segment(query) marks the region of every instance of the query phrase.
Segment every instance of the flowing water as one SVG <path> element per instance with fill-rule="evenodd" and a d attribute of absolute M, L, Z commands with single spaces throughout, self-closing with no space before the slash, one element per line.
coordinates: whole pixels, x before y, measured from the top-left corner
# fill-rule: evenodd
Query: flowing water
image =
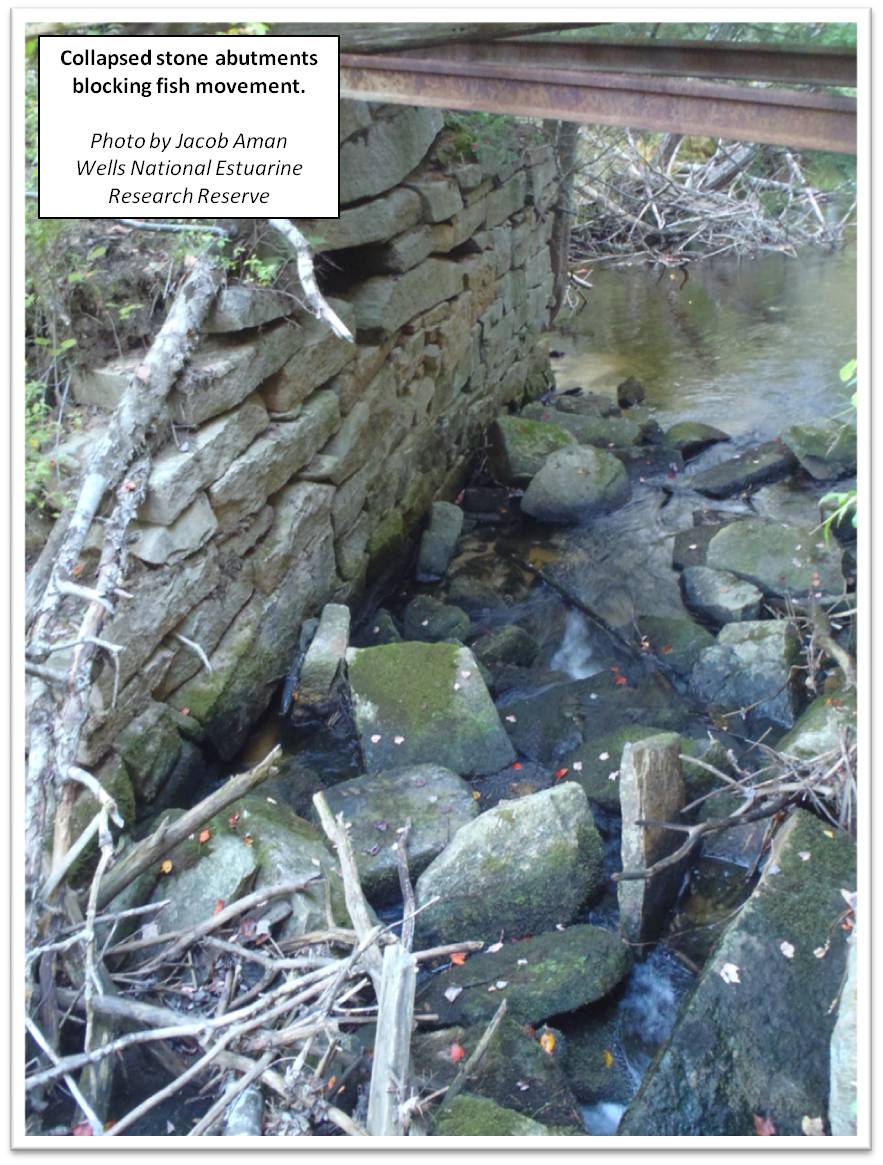
<path fill-rule="evenodd" d="M 642 269 L 595 269 L 587 304 L 577 315 L 561 316 L 550 346 L 565 353 L 552 363 L 560 390 L 578 386 L 595 391 L 610 391 L 629 375 L 642 381 L 657 420 L 664 427 L 681 420 L 700 419 L 738 437 L 774 438 L 786 424 L 834 414 L 848 401 L 849 391 L 841 388 L 837 372 L 856 352 L 856 273 L 853 249 L 834 254 L 808 253 L 795 260 L 775 253 L 750 260 L 715 260 L 691 267 L 687 283 Z"/>

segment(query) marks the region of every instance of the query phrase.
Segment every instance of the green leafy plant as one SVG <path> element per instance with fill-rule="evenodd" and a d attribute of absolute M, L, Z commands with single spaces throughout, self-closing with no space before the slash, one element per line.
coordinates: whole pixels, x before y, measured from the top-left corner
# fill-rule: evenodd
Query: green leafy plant
<path fill-rule="evenodd" d="M 848 518 L 853 528 L 857 528 L 857 490 L 853 488 L 843 491 L 830 491 L 821 498 L 819 504 L 823 510 L 833 506 L 821 525 L 825 542 L 829 542 L 834 526 L 838 527 Z M 853 358 L 842 366 L 839 372 L 839 380 L 848 387 L 857 385 L 857 359 Z M 857 392 L 853 392 L 851 399 L 852 409 L 857 409 Z"/>
<path fill-rule="evenodd" d="M 517 154 L 519 146 L 514 120 L 510 117 L 498 114 L 449 112 L 445 119 L 446 137 L 439 149 L 439 158 L 443 161 L 475 161 L 487 166 L 499 165 Z"/>
<path fill-rule="evenodd" d="M 45 387 L 40 381 L 28 381 L 26 385 L 25 422 L 26 453 L 25 458 L 25 505 L 41 508 L 45 500 L 45 489 L 52 475 L 53 466 L 47 447 L 57 434 L 57 423 L 52 420 L 50 410 L 45 398 Z"/>

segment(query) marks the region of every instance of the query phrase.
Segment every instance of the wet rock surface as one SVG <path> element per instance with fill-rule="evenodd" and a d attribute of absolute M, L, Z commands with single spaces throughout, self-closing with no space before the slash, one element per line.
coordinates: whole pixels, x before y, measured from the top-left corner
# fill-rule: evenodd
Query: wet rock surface
<path fill-rule="evenodd" d="M 570 524 L 580 523 L 596 515 L 617 509 L 627 501 L 630 495 L 628 475 L 620 462 L 609 453 L 589 447 L 562 450 L 548 456 L 529 484 L 522 500 L 522 512 L 540 521 Z"/>
<path fill-rule="evenodd" d="M 855 844 L 804 811 L 797 811 L 781 829 L 766 871 L 754 894 L 720 940 L 684 1009 L 665 1051 L 651 1068 L 638 1095 L 625 1115 L 620 1132 L 624 1136 L 755 1135 L 754 1116 L 770 1118 L 780 1136 L 803 1136 L 803 1117 L 823 1117 L 827 1110 L 829 1081 L 829 1042 L 835 1018 L 829 1006 L 840 990 L 847 954 L 845 936 L 834 924 L 844 910 L 840 889 L 855 886 Z M 831 942 L 824 958 L 813 953 Z M 799 1017 L 799 1022 L 788 1022 L 783 1017 Z"/>

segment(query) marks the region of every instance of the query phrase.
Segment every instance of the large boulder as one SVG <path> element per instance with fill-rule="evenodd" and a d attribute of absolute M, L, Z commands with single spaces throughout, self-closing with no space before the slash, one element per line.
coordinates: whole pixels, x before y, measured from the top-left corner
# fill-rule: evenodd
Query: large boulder
<path fill-rule="evenodd" d="M 606 448 L 623 448 L 640 443 L 647 430 L 647 425 L 631 417 L 608 417 L 599 410 L 595 415 L 565 412 L 553 407 L 536 402 L 526 406 L 521 415 L 527 418 L 554 424 L 572 434 L 578 443 Z"/>
<path fill-rule="evenodd" d="M 632 964 L 631 951 L 617 934 L 596 926 L 576 925 L 561 932 L 554 930 L 523 941 L 503 944 L 502 949 L 471 956 L 463 966 L 453 966 L 443 973 L 433 976 L 425 993 L 418 1001 L 416 1011 L 437 1014 L 441 1025 L 487 1023 L 503 1000 L 507 999 L 509 1017 L 520 1023 L 537 1024 L 550 1017 L 573 1011 L 608 995 L 627 974 Z"/>
<path fill-rule="evenodd" d="M 570 921 L 584 902 L 596 895 L 603 885 L 603 847 L 582 789 L 571 781 L 517 800 L 503 802 L 463 827 L 418 879 L 416 893 L 420 913 L 416 924 L 425 944 L 452 942 L 462 938 L 494 940 L 502 930 L 514 936 L 540 932 Z"/>
<path fill-rule="evenodd" d="M 430 1132 L 430 1136 L 459 1137 L 517 1137 L 553 1135 L 546 1126 L 512 1109 L 503 1107 L 488 1098 L 462 1093 L 440 1109 L 436 1115 Z"/>
<path fill-rule="evenodd" d="M 756 485 L 779 480 L 793 471 L 797 465 L 796 459 L 789 449 L 779 441 L 773 441 L 747 451 L 730 460 L 693 474 L 687 483 L 694 489 L 715 498 L 724 498 Z"/>
<path fill-rule="evenodd" d="M 704 566 L 689 566 L 682 571 L 681 582 L 685 603 L 701 617 L 717 625 L 733 622 L 757 620 L 760 614 L 763 595 L 758 588 L 728 572 Z"/>
<path fill-rule="evenodd" d="M 351 649 L 347 654 L 348 675 L 362 752 L 369 772 L 422 763 L 440 764 L 461 775 L 491 773 L 505 767 L 516 758 L 471 651 L 456 645 L 405 642 L 362 649 Z"/>
<path fill-rule="evenodd" d="M 492 426 L 489 435 L 489 455 L 491 471 L 500 482 L 515 487 L 526 486 L 539 471 L 550 454 L 567 446 L 576 445 L 576 438 L 555 424 L 518 417 L 502 416 Z"/>
<path fill-rule="evenodd" d="M 407 841 L 407 856 L 410 876 L 416 879 L 436 856 L 442 852 L 460 828 L 475 819 L 478 809 L 469 786 L 457 775 L 437 765 L 424 764 L 387 771 L 342 782 L 325 791 L 325 798 L 334 816 L 341 813 L 350 826 L 349 834 L 363 890 L 371 902 L 380 903 L 398 900 L 400 891 L 395 851 L 398 832 L 410 819 L 411 825 Z"/>
<path fill-rule="evenodd" d="M 799 657 L 800 643 L 794 624 L 786 620 L 728 623 L 721 631 L 716 642 L 702 653 L 693 670 L 690 686 L 697 700 L 729 711 L 749 710 L 749 723 L 763 719 L 789 729 L 794 723 L 798 709 L 798 695 L 794 672 Z"/>
<path fill-rule="evenodd" d="M 857 443 L 856 428 L 848 424 L 835 422 L 824 425 L 793 425 L 782 434 L 782 442 L 787 446 L 810 476 L 822 482 L 848 476 L 856 472 L 857 456 Z"/>
<path fill-rule="evenodd" d="M 164 859 L 172 864 L 156 885 L 152 901 L 170 899 L 158 921 L 164 930 L 186 930 L 208 919 L 217 911 L 219 901 L 228 905 L 253 889 L 289 881 L 311 883 L 289 897 L 291 913 L 283 924 L 282 936 L 292 937 L 327 926 L 326 889 L 327 882 L 335 917 L 341 924 L 348 924 L 342 885 L 334 860 L 317 828 L 298 817 L 290 808 L 260 794 L 250 794 L 222 811 L 192 836 L 169 852 Z"/>
<path fill-rule="evenodd" d="M 777 597 L 829 596 L 842 594 L 845 588 L 840 549 L 834 543 L 826 544 L 818 528 L 803 524 L 787 525 L 762 519 L 750 518 L 729 524 L 715 534 L 707 545 L 706 564 L 710 567 L 731 573 L 758 586 L 765 594 Z"/>
<path fill-rule="evenodd" d="M 804 1136 L 803 1120 L 823 1118 L 829 1106 L 829 1043 L 835 1018 L 830 1003 L 840 994 L 847 957 L 846 936 L 837 924 L 845 911 L 841 891 L 855 888 L 855 845 L 848 835 L 835 831 L 806 811 L 796 810 L 780 830 L 759 885 L 714 948 L 661 1056 L 653 1063 L 619 1130 L 623 1136 L 756 1136 L 756 1119 L 771 1120 L 778 1136 Z"/>
<path fill-rule="evenodd" d="M 471 645 L 473 652 L 480 663 L 491 670 L 506 666 L 513 666 L 528 668 L 533 664 L 539 651 L 539 645 L 532 635 L 523 628 L 515 624 L 508 624 L 482 636 Z"/>
<path fill-rule="evenodd" d="M 596 515 L 617 509 L 628 501 L 632 490 L 623 464 L 613 455 L 592 446 L 581 446 L 571 449 L 564 449 L 550 455 L 530 483 L 522 500 L 522 511 L 537 520 L 555 523 L 574 524 L 586 521 Z"/>
<path fill-rule="evenodd" d="M 429 524 L 422 537 L 418 554 L 417 577 L 419 581 L 435 581 L 445 576 L 463 526 L 463 511 L 460 507 L 447 502 L 440 501 L 433 504 L 431 511 Z"/>
<path fill-rule="evenodd" d="M 665 734 L 625 745 L 622 755 L 619 781 L 622 817 L 621 856 L 624 871 L 643 870 L 671 855 L 682 842 L 682 834 L 661 827 L 638 825 L 639 821 L 676 821 L 685 802 L 684 786 L 681 774 L 681 740 L 677 734 Z M 682 878 L 682 862 L 668 868 L 648 879 L 625 880 L 617 883 L 621 930 L 628 941 L 639 944 L 650 942 L 658 937 L 668 909 L 676 898 Z"/>

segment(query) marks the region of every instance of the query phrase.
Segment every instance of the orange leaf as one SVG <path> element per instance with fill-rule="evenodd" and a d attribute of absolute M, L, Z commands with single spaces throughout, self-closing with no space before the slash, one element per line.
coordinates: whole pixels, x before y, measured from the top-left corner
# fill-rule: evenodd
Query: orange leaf
<path fill-rule="evenodd" d="M 553 1034 L 549 1032 L 544 1032 L 541 1036 L 539 1042 L 542 1049 L 546 1054 L 551 1055 L 553 1054 L 556 1044 L 555 1038 Z"/>
<path fill-rule="evenodd" d="M 481 798 L 481 794 L 479 791 L 475 790 L 472 793 L 472 798 L 477 801 Z"/>
<path fill-rule="evenodd" d="M 326 1085 L 326 1090 L 331 1091 L 334 1087 L 337 1082 L 337 1078 L 336 1075 L 332 1075 Z"/>
<path fill-rule="evenodd" d="M 515 762 L 512 766 L 513 770 L 519 771 L 523 769 L 523 764 L 519 762 Z"/>
<path fill-rule="evenodd" d="M 753 1114 L 753 1119 L 756 1135 L 761 1136 L 777 1136 L 777 1131 L 775 1125 L 771 1118 Z"/>
<path fill-rule="evenodd" d="M 563 767 L 556 771 L 554 775 L 555 780 L 560 780 L 564 778 L 569 772 L 569 768 Z"/>
<path fill-rule="evenodd" d="M 242 840 L 246 846 L 253 846 L 253 836 L 250 834 L 246 834 Z"/>
<path fill-rule="evenodd" d="M 618 674 L 614 676 L 614 683 L 618 686 L 628 686 L 628 681 L 624 675 Z"/>
<path fill-rule="evenodd" d="M 169 859 L 165 859 L 160 866 L 160 872 L 165 875 L 171 873 L 173 868 L 173 862 Z"/>
<path fill-rule="evenodd" d="M 603 1060 L 605 1068 L 609 1069 L 613 1067 L 614 1061 L 613 1055 L 609 1049 L 603 1049 Z"/>
<path fill-rule="evenodd" d="M 210 828 L 204 828 L 200 833 L 198 837 L 198 841 L 200 844 L 204 844 L 209 841 L 212 835 Z"/>
<path fill-rule="evenodd" d="M 455 1042 L 450 1045 L 449 1052 L 451 1062 L 458 1063 L 464 1059 L 466 1055 L 465 1049 L 458 1043 Z"/>
<path fill-rule="evenodd" d="M 673 649 L 671 645 L 665 645 L 661 648 L 662 654 L 667 654 L 671 653 Z"/>
<path fill-rule="evenodd" d="M 465 964 L 467 957 L 466 952 L 455 952 L 451 954 L 450 959 L 451 963 L 458 966 L 461 966 Z"/>
<path fill-rule="evenodd" d="M 215 905 L 214 912 L 215 914 L 220 913 L 224 909 L 225 905 L 225 899 L 218 899 Z"/>

